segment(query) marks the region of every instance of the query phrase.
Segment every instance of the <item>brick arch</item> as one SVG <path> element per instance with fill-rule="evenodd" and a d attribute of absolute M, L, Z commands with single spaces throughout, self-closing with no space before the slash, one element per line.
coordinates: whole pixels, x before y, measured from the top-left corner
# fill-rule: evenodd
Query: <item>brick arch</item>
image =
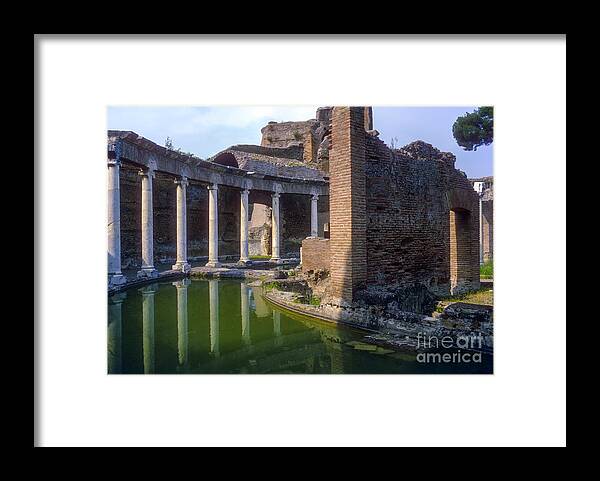
<path fill-rule="evenodd" d="M 476 192 L 472 189 L 466 189 L 454 188 L 449 191 L 447 195 L 448 203 L 448 209 L 450 210 L 457 209 L 470 212 L 474 212 L 477 205 Z"/>
<path fill-rule="evenodd" d="M 476 192 L 471 188 L 452 188 L 447 194 L 449 217 L 449 251 L 450 289 L 452 294 L 457 294 L 470 290 L 479 283 L 479 271 L 478 252 L 479 248 L 478 235 L 478 200 Z"/>
<path fill-rule="evenodd" d="M 472 215 L 470 211 L 462 208 L 454 208 L 449 211 L 449 221 L 450 265 L 450 287 L 453 294 L 463 291 L 465 286 L 471 282 L 472 278 L 472 265 L 471 267 L 473 242 L 472 241 Z"/>

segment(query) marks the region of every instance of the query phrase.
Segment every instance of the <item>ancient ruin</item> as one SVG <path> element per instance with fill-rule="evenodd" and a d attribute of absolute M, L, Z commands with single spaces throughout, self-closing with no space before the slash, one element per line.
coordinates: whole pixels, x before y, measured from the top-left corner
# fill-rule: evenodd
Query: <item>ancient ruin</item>
<path fill-rule="evenodd" d="M 493 176 L 486 177 L 469 179 L 474 189 L 479 193 L 480 237 L 480 264 L 493 260 Z"/>
<path fill-rule="evenodd" d="M 109 289 L 117 289 L 130 283 L 158 278 L 157 262 L 173 264 L 169 272 L 189 275 L 192 262 L 215 270 L 225 263 L 241 269 L 251 267 L 256 256 L 267 256 L 270 267 L 301 261 L 299 275 L 323 308 L 330 309 L 330 319 L 345 320 L 343 312 L 362 306 L 380 306 L 390 317 L 400 313 L 428 313 L 436 298 L 480 288 L 479 264 L 492 256 L 492 178 L 470 180 L 455 167 L 455 156 L 419 140 L 396 150 L 388 147 L 373 128 L 373 116 L 371 107 L 324 107 L 317 109 L 316 118 L 302 122 L 269 122 L 262 130 L 261 145 L 234 145 L 204 160 L 156 144 L 130 131 L 108 131 L 109 213 Z M 134 277 L 123 275 L 123 269 L 136 269 Z"/>

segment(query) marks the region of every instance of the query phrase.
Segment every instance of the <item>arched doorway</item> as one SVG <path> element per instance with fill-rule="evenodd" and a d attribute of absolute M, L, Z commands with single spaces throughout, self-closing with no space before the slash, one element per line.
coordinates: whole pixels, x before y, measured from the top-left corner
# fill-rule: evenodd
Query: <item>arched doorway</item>
<path fill-rule="evenodd" d="M 452 295 L 459 294 L 469 289 L 473 280 L 472 277 L 473 242 L 472 235 L 472 215 L 470 211 L 460 208 L 455 208 L 450 210 L 450 287 Z"/>

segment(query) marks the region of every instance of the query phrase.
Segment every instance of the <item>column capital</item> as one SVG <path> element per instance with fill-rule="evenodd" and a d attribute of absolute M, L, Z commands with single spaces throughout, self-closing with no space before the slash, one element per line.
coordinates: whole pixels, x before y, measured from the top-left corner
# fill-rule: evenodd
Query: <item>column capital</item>
<path fill-rule="evenodd" d="M 151 178 L 155 177 L 155 171 L 152 169 L 140 169 L 138 173 L 138 175 L 142 176 L 143 177 L 147 177 Z"/>
<path fill-rule="evenodd" d="M 311 194 L 311 196 L 312 200 L 317 201 L 319 197 L 319 194 Z"/>
<path fill-rule="evenodd" d="M 189 181 L 187 177 L 183 176 L 180 178 L 176 178 L 174 179 L 174 183 L 177 185 L 181 185 L 182 187 L 186 187 L 189 185 Z"/>
<path fill-rule="evenodd" d="M 277 199 L 279 199 L 281 195 L 281 193 L 279 192 L 275 192 L 271 194 L 272 198 Z"/>
<path fill-rule="evenodd" d="M 243 189 L 239 192 L 242 194 L 247 196 L 248 194 L 249 196 L 250 190 L 251 189 Z"/>
<path fill-rule="evenodd" d="M 216 183 L 212 183 L 211 185 L 210 183 L 207 187 L 208 190 L 218 190 L 218 184 Z"/>

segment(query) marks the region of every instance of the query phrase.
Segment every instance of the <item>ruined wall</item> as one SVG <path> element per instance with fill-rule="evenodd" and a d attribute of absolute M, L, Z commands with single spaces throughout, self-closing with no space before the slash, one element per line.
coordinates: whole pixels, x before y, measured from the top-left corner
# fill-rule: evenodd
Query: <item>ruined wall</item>
<path fill-rule="evenodd" d="M 287 257 L 299 257 L 303 240 L 310 235 L 310 196 L 294 194 L 282 194 L 280 200 L 280 213 L 281 235 L 280 245 L 281 251 L 281 255 Z"/>
<path fill-rule="evenodd" d="M 330 271 L 330 262 L 331 256 L 330 243 L 330 239 L 314 238 L 308 238 L 303 240 L 302 245 L 302 271 L 305 272 L 324 270 Z"/>
<path fill-rule="evenodd" d="M 316 119 L 296 122 L 270 122 L 261 129 L 262 137 L 260 146 L 292 149 L 297 148 L 302 150 L 302 161 L 308 165 L 324 171 L 328 171 L 328 158 L 330 123 L 333 107 L 325 107 L 317 109 Z"/>
<path fill-rule="evenodd" d="M 479 286 L 479 238 L 478 197 L 465 175 L 454 168 L 454 155 L 440 151 L 420 140 L 400 149 L 391 151 L 374 133 L 365 132 L 365 116 L 363 108 L 335 107 L 332 117 L 332 143 L 330 153 L 331 281 L 328 290 L 328 302 L 342 304 L 359 300 L 380 301 L 395 299 L 403 309 L 417 311 L 427 296 L 462 292 Z"/>
<path fill-rule="evenodd" d="M 155 262 L 167 262 L 176 258 L 176 215 L 172 214 L 176 211 L 176 186 L 172 177 L 166 178 L 157 174 L 153 180 L 153 202 L 154 254 Z"/>
<path fill-rule="evenodd" d="M 122 268 L 127 269 L 131 267 L 139 267 L 141 264 L 141 179 L 137 170 L 122 168 L 120 170 L 120 204 L 121 226 L 121 240 Z"/>
<path fill-rule="evenodd" d="M 369 283 L 395 285 L 402 289 L 413 289 L 417 286 L 423 287 L 433 293 L 441 295 L 477 287 L 479 279 L 478 246 L 478 198 L 466 176 L 454 168 L 454 155 L 440 151 L 422 141 L 413 142 L 404 148 L 392 151 L 379 138 L 367 136 L 367 215 L 368 219 L 367 240 L 367 255 L 369 267 Z"/>
<path fill-rule="evenodd" d="M 191 259 L 208 256 L 208 191 L 206 186 L 195 184 L 189 184 L 187 188 L 187 212 L 188 250 L 188 258 Z"/>
<path fill-rule="evenodd" d="M 248 240 L 250 256 L 269 256 L 271 252 L 271 247 L 272 211 L 271 207 L 264 204 L 256 203 L 249 204 L 249 233 Z"/>

